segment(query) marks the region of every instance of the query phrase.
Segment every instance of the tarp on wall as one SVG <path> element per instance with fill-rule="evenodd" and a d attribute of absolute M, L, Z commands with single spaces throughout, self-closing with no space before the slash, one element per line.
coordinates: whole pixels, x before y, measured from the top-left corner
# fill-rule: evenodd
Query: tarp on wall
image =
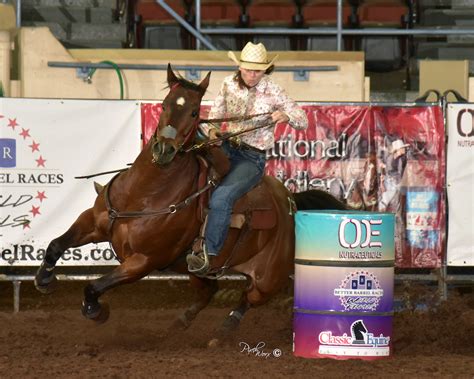
<path fill-rule="evenodd" d="M 314 189 L 326 190 L 347 203 L 351 207 L 363 210 L 395 212 L 397 217 L 396 246 L 396 267 L 440 267 L 444 251 L 445 229 L 445 201 L 444 197 L 445 149 L 444 127 L 441 106 L 415 106 L 323 105 L 304 105 L 309 121 L 309 128 L 304 131 L 296 131 L 286 125 L 279 125 L 275 130 L 275 145 L 267 154 L 267 174 L 277 177 L 294 193 Z M 161 109 L 160 103 L 143 103 L 142 108 L 143 137 L 148 140 L 156 127 Z M 205 118 L 209 107 L 204 107 L 201 117 Z"/>
<path fill-rule="evenodd" d="M 83 211 L 93 206 L 96 195 L 93 186 L 94 179 L 106 184 L 111 175 L 89 180 L 76 180 L 75 176 L 97 173 L 126 167 L 140 153 L 140 105 L 133 101 L 109 101 L 22 99 L 0 99 L 0 257 L 0 266 L 24 266 L 40 264 L 45 250 L 51 240 L 63 234 Z M 57 264 L 66 265 L 118 264 L 108 244 L 90 245 L 68 250 Z"/>
<path fill-rule="evenodd" d="M 454 266 L 474 266 L 474 104 L 449 104 L 447 110 L 448 142 L 447 155 L 447 189 L 449 209 L 447 255 L 447 264 Z"/>

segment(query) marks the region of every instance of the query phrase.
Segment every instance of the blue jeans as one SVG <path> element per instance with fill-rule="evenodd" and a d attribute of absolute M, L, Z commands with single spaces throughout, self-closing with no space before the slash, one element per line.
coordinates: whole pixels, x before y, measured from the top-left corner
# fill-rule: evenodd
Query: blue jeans
<path fill-rule="evenodd" d="M 230 159 L 230 170 L 213 192 L 211 197 L 207 219 L 207 224 L 205 234 L 205 242 L 208 254 L 212 256 L 217 256 L 222 248 L 227 237 L 233 206 L 238 199 L 258 184 L 264 173 L 266 158 L 267 155 L 249 150 L 244 150 L 236 149 L 226 142 L 221 146 Z"/>

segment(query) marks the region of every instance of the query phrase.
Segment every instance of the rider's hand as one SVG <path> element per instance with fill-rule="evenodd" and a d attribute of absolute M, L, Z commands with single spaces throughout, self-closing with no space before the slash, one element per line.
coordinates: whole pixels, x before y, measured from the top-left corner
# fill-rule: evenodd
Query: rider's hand
<path fill-rule="evenodd" d="M 282 123 L 286 123 L 289 121 L 289 117 L 283 112 L 279 110 L 276 111 L 271 114 L 272 120 L 275 124 Z"/>
<path fill-rule="evenodd" d="M 209 131 L 209 139 L 212 140 L 216 139 L 222 136 L 221 132 L 217 129 L 213 128 Z M 222 145 L 222 141 L 217 141 L 216 140 L 215 145 L 219 146 Z"/>

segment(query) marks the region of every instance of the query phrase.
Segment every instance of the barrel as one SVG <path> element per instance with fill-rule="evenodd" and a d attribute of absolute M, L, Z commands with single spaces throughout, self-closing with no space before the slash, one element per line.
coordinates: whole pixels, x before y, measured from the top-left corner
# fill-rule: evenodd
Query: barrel
<path fill-rule="evenodd" d="M 309 358 L 355 359 L 372 360 L 390 356 L 392 349 L 392 335 L 395 239 L 395 214 L 387 213 L 348 211 L 297 211 L 296 216 L 295 278 L 294 287 L 293 355 Z"/>

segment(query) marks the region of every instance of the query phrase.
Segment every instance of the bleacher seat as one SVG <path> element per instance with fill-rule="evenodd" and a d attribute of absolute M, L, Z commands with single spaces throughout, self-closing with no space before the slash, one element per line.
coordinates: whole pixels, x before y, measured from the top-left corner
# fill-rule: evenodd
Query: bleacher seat
<path fill-rule="evenodd" d="M 383 71 L 396 69 L 401 67 L 403 63 L 404 47 L 405 37 L 395 36 L 364 36 L 360 41 L 360 49 L 364 51 L 366 56 L 366 65 L 369 70 Z M 403 0 L 364 0 L 358 10 L 359 25 L 363 28 L 400 28 L 404 27 L 410 10 Z"/>
<path fill-rule="evenodd" d="M 368 27 L 372 26 L 383 27 L 401 27 L 404 23 L 404 18 L 408 13 L 408 7 L 402 0 L 364 0 L 362 4 L 358 8 L 359 22 L 362 27 Z"/>
<path fill-rule="evenodd" d="M 222 0 L 201 0 L 201 28 L 219 28 L 238 27 L 239 19 L 241 13 L 241 9 L 239 5 L 236 1 Z M 210 40 L 218 49 L 227 50 L 237 50 L 235 35 L 213 35 L 209 35 Z"/>
<path fill-rule="evenodd" d="M 302 12 L 304 23 L 308 28 L 333 27 L 337 26 L 337 0 L 309 0 L 304 6 Z M 314 35 L 307 38 L 307 50 L 327 51 L 329 50 L 337 50 L 337 37 L 334 35 Z M 343 1 L 342 6 L 342 24 L 345 28 L 350 27 L 350 22 L 352 9 L 350 5 L 347 1 Z"/>
<path fill-rule="evenodd" d="M 250 20 L 250 26 L 258 28 L 268 28 L 293 27 L 293 19 L 296 12 L 296 6 L 293 0 L 253 0 L 248 8 L 248 13 Z M 291 50 L 291 41 L 289 35 L 281 35 L 262 34 L 253 36 L 254 43 L 262 42 L 266 46 L 267 50 L 274 50 L 284 51 Z"/>
<path fill-rule="evenodd" d="M 337 22 L 337 0 L 309 0 L 304 6 L 302 12 L 306 26 L 335 26 Z M 344 26 L 348 27 L 351 13 L 351 6 L 345 1 L 343 1 L 342 8 L 342 21 Z"/>
<path fill-rule="evenodd" d="M 140 17 L 140 22 L 137 29 L 137 40 L 139 46 L 144 48 L 167 49 L 185 49 L 184 37 L 182 28 L 174 18 L 153 0 L 137 0 L 135 7 L 135 14 Z M 186 12 L 186 8 L 181 0 L 167 0 L 167 4 L 177 12 L 181 17 L 185 17 Z"/>

